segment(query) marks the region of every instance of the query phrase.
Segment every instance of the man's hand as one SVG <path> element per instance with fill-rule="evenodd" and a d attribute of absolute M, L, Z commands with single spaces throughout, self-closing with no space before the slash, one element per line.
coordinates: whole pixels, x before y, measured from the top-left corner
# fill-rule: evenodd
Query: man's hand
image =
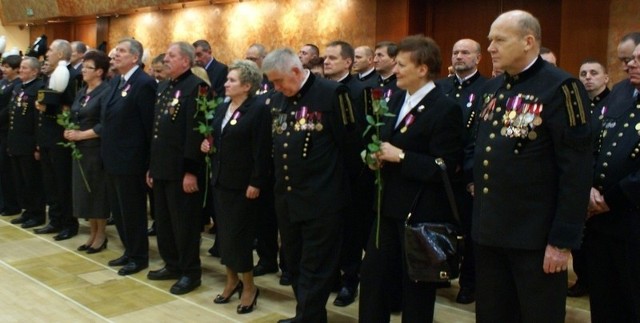
<path fill-rule="evenodd" d="M 185 173 L 183 180 L 183 189 L 185 193 L 189 194 L 197 192 L 199 190 L 197 181 L 197 177 L 194 175 L 189 173 Z"/>
<path fill-rule="evenodd" d="M 549 274 L 554 273 L 558 273 L 567 270 L 569 257 L 571 253 L 569 249 L 560 249 L 551 245 L 547 245 L 545 251 L 544 259 L 543 264 L 543 269 L 545 273 Z"/>

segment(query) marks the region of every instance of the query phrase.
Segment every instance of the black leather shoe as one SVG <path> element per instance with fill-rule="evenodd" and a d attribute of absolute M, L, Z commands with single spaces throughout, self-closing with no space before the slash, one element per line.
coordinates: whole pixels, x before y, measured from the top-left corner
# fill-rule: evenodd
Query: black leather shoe
<path fill-rule="evenodd" d="M 460 304 L 470 304 L 474 302 L 475 302 L 475 291 L 470 288 L 466 287 L 462 287 L 459 291 L 456 298 L 456 302 Z"/>
<path fill-rule="evenodd" d="M 22 213 L 22 210 L 5 210 L 0 213 L 0 216 L 13 216 L 18 215 Z"/>
<path fill-rule="evenodd" d="M 264 265 L 259 263 L 259 264 L 254 267 L 253 270 L 253 276 L 256 277 L 271 273 L 277 273 L 278 271 L 278 267 L 276 266 L 264 266 Z"/>
<path fill-rule="evenodd" d="M 333 303 L 335 306 L 344 307 L 349 305 L 353 303 L 358 293 L 357 289 L 354 289 L 346 287 L 342 287 Z"/>
<path fill-rule="evenodd" d="M 152 280 L 169 280 L 176 279 L 180 278 L 180 274 L 176 272 L 170 270 L 165 267 L 158 270 L 153 270 L 149 271 L 147 275 L 147 279 Z"/>
<path fill-rule="evenodd" d="M 278 320 L 277 323 L 295 323 L 295 317 L 293 318 L 289 318 Z"/>
<path fill-rule="evenodd" d="M 229 296 L 225 297 L 220 294 L 219 294 L 214 298 L 213 302 L 216 304 L 224 304 L 229 303 L 230 298 L 237 292 L 239 296 L 237 297 L 239 298 L 241 297 L 243 289 L 243 285 L 242 281 L 239 281 L 236 286 L 232 291 Z"/>
<path fill-rule="evenodd" d="M 77 251 L 86 251 L 92 246 L 83 244 L 81 245 L 77 248 Z"/>
<path fill-rule="evenodd" d="M 176 295 L 180 295 L 188 293 L 192 291 L 201 285 L 201 279 L 190 278 L 186 276 L 182 276 L 170 289 L 170 293 Z"/>
<path fill-rule="evenodd" d="M 77 229 L 67 228 L 63 229 L 58 233 L 58 234 L 53 237 L 55 241 L 60 241 L 69 239 L 77 235 L 78 231 Z"/>
<path fill-rule="evenodd" d="M 25 221 L 21 224 L 21 227 L 25 229 L 32 228 L 43 225 L 44 223 L 44 221 L 39 221 L 34 219 L 30 219 Z"/>
<path fill-rule="evenodd" d="M 567 296 L 570 297 L 580 297 L 585 296 L 589 294 L 588 288 L 578 280 L 574 285 L 568 288 L 567 292 Z"/>
<path fill-rule="evenodd" d="M 256 288 L 256 292 L 252 302 L 251 305 L 246 306 L 241 304 L 240 303 L 237 307 L 237 313 L 240 314 L 244 314 L 251 313 L 256 306 L 257 304 L 257 300 L 260 293 L 260 292 L 259 288 Z"/>
<path fill-rule="evenodd" d="M 29 219 L 23 216 L 20 216 L 20 217 L 13 219 L 9 222 L 12 224 L 21 224 L 27 221 Z"/>
<path fill-rule="evenodd" d="M 288 286 L 292 285 L 292 278 L 290 273 L 288 272 L 283 272 L 279 280 L 279 284 L 283 286 Z"/>
<path fill-rule="evenodd" d="M 37 234 L 45 234 L 56 233 L 60 231 L 60 228 L 54 226 L 50 224 L 40 228 L 34 229 L 34 232 Z"/>
<path fill-rule="evenodd" d="M 107 223 L 105 224 L 110 225 L 115 225 L 115 219 L 114 221 L 113 217 L 111 217 L 107 219 Z"/>
<path fill-rule="evenodd" d="M 148 263 L 141 264 L 133 261 L 130 261 L 130 262 L 123 266 L 118 272 L 118 274 L 122 276 L 131 275 L 141 271 L 142 270 L 148 268 Z"/>
<path fill-rule="evenodd" d="M 124 255 L 120 257 L 109 261 L 108 264 L 110 266 L 123 266 L 129 263 L 129 258 L 126 256 Z"/>

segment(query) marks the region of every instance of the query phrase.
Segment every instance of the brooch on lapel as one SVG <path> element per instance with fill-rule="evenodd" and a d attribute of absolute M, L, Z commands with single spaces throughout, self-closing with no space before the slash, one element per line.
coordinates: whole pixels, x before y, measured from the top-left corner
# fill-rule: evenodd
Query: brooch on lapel
<path fill-rule="evenodd" d="M 239 117 L 240 119 L 241 113 L 241 112 L 237 110 L 233 113 L 233 114 L 230 121 L 229 120 L 229 124 L 233 126 L 237 124 Z"/>

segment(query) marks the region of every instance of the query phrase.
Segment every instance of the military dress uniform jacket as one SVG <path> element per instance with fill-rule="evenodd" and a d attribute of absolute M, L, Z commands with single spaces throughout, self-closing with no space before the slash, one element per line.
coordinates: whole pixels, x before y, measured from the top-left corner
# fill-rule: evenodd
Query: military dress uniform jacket
<path fill-rule="evenodd" d="M 9 107 L 9 127 L 7 139 L 7 149 L 10 156 L 20 156 L 33 155 L 36 149 L 36 142 L 35 127 L 37 111 L 35 107 L 35 103 L 39 90 L 44 87 L 44 83 L 37 78 L 32 81 L 15 87 L 13 98 Z"/>
<path fill-rule="evenodd" d="M 593 217 L 588 222 L 590 230 L 601 232 L 623 240 L 638 241 L 640 233 L 640 98 L 628 105 L 628 98 L 624 99 L 617 102 L 627 102 L 626 110 L 622 107 L 613 105 L 608 109 L 616 114 L 605 112 L 604 125 L 600 133 L 600 144 L 594 172 L 594 187 L 600 191 L 611 211 Z"/>
<path fill-rule="evenodd" d="M 339 82 L 348 87 L 351 109 L 353 112 L 355 120 L 355 126 L 347 129 L 349 133 L 347 140 L 347 153 L 345 163 L 349 175 L 352 180 L 359 176 L 365 168 L 368 168 L 362 161 L 360 154 L 367 144 L 369 139 L 362 135 L 367 126 L 366 116 L 367 112 L 365 106 L 365 95 L 369 95 L 368 91 L 365 93 L 366 85 L 362 82 L 358 81 L 356 77 L 349 74 L 344 79 Z"/>
<path fill-rule="evenodd" d="M 354 75 L 357 79 L 365 85 L 365 87 L 370 88 L 374 88 L 379 86 L 378 82 L 379 76 L 378 72 L 374 70 L 372 72 L 363 77 L 361 77 L 357 74 Z"/>
<path fill-rule="evenodd" d="M 353 126 L 353 113 L 348 108 L 349 104 L 348 89 L 341 84 L 316 77 L 311 73 L 298 93 L 291 97 L 286 97 L 281 93 L 274 94 L 269 103 L 272 109 L 273 121 L 272 127 L 273 137 L 273 149 L 276 180 L 274 190 L 276 197 L 276 204 L 286 207 L 291 222 L 297 222 L 319 218 L 327 214 L 335 214 L 344 209 L 349 199 L 348 180 L 344 165 L 344 146 L 346 135 L 346 126 Z"/>
<path fill-rule="evenodd" d="M 452 222 L 452 212 L 442 179 L 441 168 L 434 162 L 438 158 L 442 158 L 447 166 L 449 177 L 458 177 L 462 156 L 463 144 L 462 140 L 463 130 L 461 111 L 456 102 L 434 88 L 410 111 L 397 127 L 395 127 L 399 113 L 404 103 L 406 90 L 395 93 L 389 102 L 390 112 L 396 116 L 386 118 L 381 133 L 381 140 L 389 143 L 403 150 L 406 157 L 399 163 L 385 163 L 381 169 L 384 182 L 382 209 L 383 216 L 395 219 L 405 219 L 421 186 L 423 190 L 412 218 L 416 221 Z M 414 121 L 404 128 L 410 115 L 414 116 Z"/>
<path fill-rule="evenodd" d="M 162 82 L 158 89 L 155 107 L 153 135 L 151 145 L 151 154 L 149 171 L 150 177 L 160 180 L 182 180 L 186 172 L 197 176 L 202 175 L 200 169 L 204 159 L 204 155 L 200 150 L 200 145 L 204 138 L 196 129 L 198 125 L 198 120 L 204 121 L 201 114 L 196 114 L 197 109 L 196 100 L 201 87 L 205 90 L 209 90 L 205 82 L 188 70 L 174 80 Z"/>
<path fill-rule="evenodd" d="M 120 78 L 116 77 L 110 81 L 111 89 L 104 101 L 101 113 L 101 123 L 102 127 L 101 140 L 101 155 L 107 173 L 117 175 L 134 175 L 145 174 L 148 169 L 149 149 L 150 145 L 153 120 L 153 109 L 156 96 L 157 82 L 139 68 L 131 76 L 120 88 L 119 84 Z"/>
<path fill-rule="evenodd" d="M 49 148 L 60 147 L 56 144 L 65 140 L 63 135 L 65 128 L 57 123 L 57 117 L 65 107 L 69 107 L 73 104 L 76 95 L 82 83 L 82 75 L 77 72 L 70 64 L 66 67 L 69 71 L 69 80 L 66 88 L 60 97 L 60 104 L 47 104 L 44 111 L 39 111 L 37 117 L 37 142 L 40 147 L 45 147 Z"/>
<path fill-rule="evenodd" d="M 456 75 L 452 76 L 435 81 L 436 84 L 445 95 L 457 101 L 463 112 L 463 121 L 468 134 L 474 123 L 475 110 L 474 107 L 479 100 L 480 92 L 487 80 L 486 78 L 477 71 L 473 76 L 465 80 L 461 83 Z"/>
<path fill-rule="evenodd" d="M 223 189 L 245 190 L 248 185 L 262 189 L 266 186 L 269 180 L 269 172 L 271 148 L 271 123 L 270 114 L 264 105 L 264 99 L 252 97 L 245 100 L 242 104 L 233 114 L 226 126 L 222 130 L 222 122 L 229 107 L 229 102 L 216 111 L 216 116 L 213 121 L 214 133 L 214 143 L 216 150 L 213 156 L 213 163 L 212 184 Z"/>
<path fill-rule="evenodd" d="M 588 111 L 589 99 L 581 83 L 563 71 L 552 66 L 538 57 L 536 62 L 528 69 L 516 75 L 506 74 L 488 81 L 483 95 L 482 108 L 477 118 L 478 124 L 473 170 L 475 189 L 472 235 L 474 241 L 485 246 L 519 249 L 540 250 L 548 244 L 561 248 L 576 248 L 580 246 L 591 184 L 592 162 L 591 135 Z"/>
<path fill-rule="evenodd" d="M 0 142 L 6 142 L 6 138 L 9 126 L 9 109 L 12 102 L 11 100 L 14 94 L 13 91 L 15 87 L 20 87 L 21 83 L 21 79 L 16 77 L 13 81 L 9 81 L 5 79 L 0 80 Z"/>

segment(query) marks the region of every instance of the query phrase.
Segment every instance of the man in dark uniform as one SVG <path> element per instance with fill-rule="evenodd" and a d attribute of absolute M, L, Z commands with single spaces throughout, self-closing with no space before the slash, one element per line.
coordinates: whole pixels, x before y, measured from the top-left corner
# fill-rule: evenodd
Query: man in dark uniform
<path fill-rule="evenodd" d="M 37 110 L 34 106 L 38 91 L 44 87 L 44 83 L 37 77 L 40 69 L 40 65 L 37 59 L 32 57 L 25 57 L 20 64 L 20 78 L 22 82 L 15 86 L 12 102 L 9 108 L 9 125 L 7 137 L 7 151 L 11 159 L 15 189 L 20 203 L 24 210 L 21 216 L 11 221 L 13 224 L 34 222 L 43 223 L 45 219 L 45 203 L 42 179 L 42 171 L 36 156 L 36 141 L 35 126 Z"/>
<path fill-rule="evenodd" d="M 378 74 L 377 87 L 383 88 L 384 92 L 384 97 L 388 100 L 389 97 L 398 90 L 396 83 L 397 82 L 395 74 L 393 73 L 393 69 L 396 63 L 394 58 L 397 54 L 397 44 L 389 41 L 382 41 L 377 44 L 375 48 L 375 54 L 374 61 L 375 69 Z"/>
<path fill-rule="evenodd" d="M 116 48 L 113 64 L 119 75 L 111 80 L 112 92 L 102 110 L 101 121 L 102 126 L 101 141 L 101 153 L 107 175 L 112 215 L 125 250 L 122 256 L 109 262 L 109 266 L 123 266 L 117 273 L 121 275 L 130 275 L 148 267 L 148 248 L 145 174 L 148 169 L 149 151 L 153 120 L 153 109 L 156 95 L 157 83 L 139 67 L 144 47 L 135 39 L 124 39 L 119 42 Z"/>
<path fill-rule="evenodd" d="M 354 49 L 354 61 L 353 68 L 354 72 L 358 73 L 357 78 L 359 81 L 364 82 L 366 87 L 376 87 L 377 81 L 379 76 L 375 69 L 374 58 L 374 51 L 368 46 L 360 46 Z"/>
<path fill-rule="evenodd" d="M 73 216 L 71 194 L 72 189 L 71 176 L 71 149 L 57 144 L 65 141 L 63 137 L 64 128 L 57 123 L 57 115 L 70 107 L 81 84 L 81 75 L 69 63 L 71 56 L 71 46 L 67 40 L 57 39 L 52 42 L 46 55 L 53 72 L 49 78 L 47 88 L 52 91 L 58 93 L 51 96 L 57 98 L 50 100 L 46 100 L 46 104 L 39 103 L 35 106 L 39 109 L 36 135 L 47 201 L 49 205 L 49 225 L 33 231 L 38 234 L 43 234 L 59 232 L 53 239 L 58 240 L 66 240 L 78 234 L 78 220 Z"/>
<path fill-rule="evenodd" d="M 278 322 L 327 322 L 326 304 L 338 265 L 342 237 L 343 217 L 348 201 L 348 179 L 343 162 L 346 138 L 346 127 L 352 126 L 354 122 L 346 87 L 334 82 L 317 78 L 304 68 L 294 52 L 289 49 L 280 49 L 272 52 L 264 60 L 263 69 L 278 91 L 269 102 L 274 118 L 273 129 L 276 211 L 287 264 L 293 278 L 293 289 L 297 300 L 296 317 Z"/>
<path fill-rule="evenodd" d="M 454 45 L 452 51 L 452 59 L 453 75 L 436 81 L 436 84 L 446 96 L 454 98 L 462 110 L 463 122 L 465 126 L 464 141 L 465 146 L 469 144 L 475 113 L 473 106 L 479 99 L 481 89 L 486 82 L 486 78 L 479 73 L 477 67 L 481 57 L 481 48 L 479 43 L 471 39 L 460 39 Z M 460 289 L 456 299 L 457 303 L 466 304 L 472 303 L 475 299 L 475 260 L 472 243 L 465 245 L 459 280 Z M 467 241 L 471 242 L 471 223 L 473 202 L 471 190 L 458 192 L 458 201 L 464 235 Z M 473 165 L 465 165 L 465 186 L 473 181 L 471 169 Z"/>
<path fill-rule="evenodd" d="M 490 43 L 488 50 L 495 65 L 504 70 L 505 74 L 487 81 L 482 97 L 474 156 L 474 205 L 472 232 L 476 254 L 476 317 L 478 322 L 564 322 L 566 309 L 567 267 L 571 249 L 580 245 L 591 183 L 589 176 L 592 170 L 591 136 L 587 95 L 581 82 L 539 58 L 541 31 L 539 21 L 526 11 L 514 10 L 502 14 L 493 22 L 488 36 Z"/>
<path fill-rule="evenodd" d="M 192 73 L 190 69 L 195 59 L 195 49 L 186 42 L 179 42 L 169 45 L 164 61 L 169 82 L 163 82 L 158 89 L 154 118 L 155 122 L 151 147 L 150 166 L 146 183 L 153 188 L 156 216 L 156 224 L 159 252 L 165 263 L 165 268 L 149 272 L 147 277 L 152 280 L 179 279 L 171 288 L 170 293 L 179 295 L 190 292 L 201 284 L 201 265 L 199 255 L 200 231 L 201 227 L 200 218 L 202 195 L 198 186 L 198 178 L 204 179 L 201 171 L 204 156 L 200 151 L 200 144 L 205 137 L 193 129 L 198 127 L 197 119 L 204 120 L 197 112 L 196 99 L 201 90 L 208 92 L 208 87 L 205 82 Z"/>
<path fill-rule="evenodd" d="M 638 274 L 640 269 L 640 205 L 637 200 L 640 195 L 640 94 L 640 44 L 633 51 L 633 59 L 627 63 L 630 84 L 636 88 L 630 99 L 609 101 L 609 107 L 603 116 L 603 126 L 601 130 L 590 201 L 588 227 L 589 242 L 585 247 L 588 266 L 591 316 L 593 322 L 640 322 L 640 278 Z"/>
<path fill-rule="evenodd" d="M 333 41 L 328 44 L 325 51 L 324 70 L 327 78 L 345 85 L 349 88 L 349 93 L 357 126 L 349 130 L 352 135 L 348 136 L 345 164 L 348 172 L 351 192 L 351 198 L 349 208 L 344 217 L 345 222 L 343 234 L 343 243 L 341 249 L 340 269 L 342 273 L 341 280 L 341 288 L 333 303 L 337 306 L 346 306 L 354 302 L 358 292 L 360 266 L 362 261 L 362 255 L 365 248 L 374 218 L 373 210 L 374 200 L 374 178 L 373 173 L 362 161 L 360 154 L 367 146 L 362 134 L 367 125 L 364 106 L 365 84 L 349 73 L 354 59 L 354 50 L 351 45 L 343 41 Z"/>
<path fill-rule="evenodd" d="M 224 64 L 216 60 L 212 55 L 212 50 L 208 41 L 204 40 L 198 40 L 192 44 L 195 49 L 195 63 L 206 70 L 211 84 L 211 88 L 216 97 L 220 97 L 224 98 L 225 94 L 224 84 L 226 81 L 228 71 L 228 67 Z"/>
<path fill-rule="evenodd" d="M 598 135 L 602 119 L 604 114 L 608 108 L 607 99 L 610 91 L 607 85 L 609 79 L 606 68 L 602 63 L 592 59 L 588 59 L 582 62 L 579 72 L 579 78 L 585 88 L 592 103 L 590 109 L 592 129 L 592 135 L 594 138 L 594 144 L 598 146 Z M 588 294 L 588 277 L 587 260 L 584 251 L 589 242 L 588 233 L 586 229 L 583 239 L 582 244 L 580 249 L 575 249 L 571 251 L 573 260 L 573 268 L 576 275 L 576 282 L 567 289 L 567 296 L 572 297 L 580 297 Z M 587 221 L 586 225 L 590 225 Z"/>
<path fill-rule="evenodd" d="M 17 55 L 6 55 L 10 53 L 4 53 L 1 63 L 3 77 L 0 81 L 0 178 L 1 194 L 0 201 L 2 201 L 0 208 L 0 215 L 7 216 L 17 215 L 21 213 L 21 208 L 18 202 L 14 182 L 11 161 L 7 152 L 7 135 L 10 124 L 9 108 L 12 101 L 14 88 L 19 87 L 21 84 L 19 73 L 21 61 L 21 57 Z"/>

